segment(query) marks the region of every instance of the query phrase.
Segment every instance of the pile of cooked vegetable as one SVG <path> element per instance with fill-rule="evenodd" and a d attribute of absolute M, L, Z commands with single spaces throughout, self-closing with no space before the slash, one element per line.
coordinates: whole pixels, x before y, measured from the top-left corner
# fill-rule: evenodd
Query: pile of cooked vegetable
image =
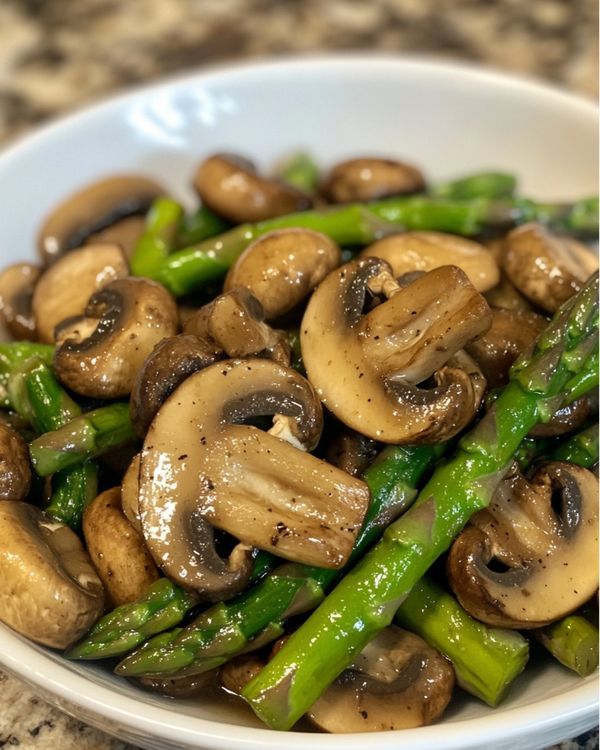
<path fill-rule="evenodd" d="M 328 732 L 355 732 L 420 726 L 439 720 L 458 686 L 491 706 L 498 705 L 535 651 L 586 677 L 599 665 L 596 593 L 598 586 L 598 280 L 596 255 L 583 243 L 598 232 L 598 199 L 546 204 L 520 196 L 513 176 L 490 171 L 435 185 L 412 165 L 381 158 L 352 158 L 323 174 L 306 154 L 295 155 L 267 177 L 242 158 L 219 153 L 204 160 L 193 177 L 200 208 L 190 214 L 155 181 L 139 175 L 116 175 L 84 188 L 58 205 L 39 230 L 39 264 L 22 263 L 0 270 L 0 316 L 14 340 L 0 344 L 0 619 L 16 631 L 73 659 L 109 659 L 116 672 L 153 691 L 200 700 L 217 686 L 242 698 L 269 727 L 289 730 L 303 715 Z"/>

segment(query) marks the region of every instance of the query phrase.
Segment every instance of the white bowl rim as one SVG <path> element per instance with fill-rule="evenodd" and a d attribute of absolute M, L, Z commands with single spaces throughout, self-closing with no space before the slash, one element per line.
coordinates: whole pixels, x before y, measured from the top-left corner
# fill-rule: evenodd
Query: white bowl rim
<path fill-rule="evenodd" d="M 343 53 L 273 58 L 241 63 L 227 63 L 163 78 L 158 81 L 133 87 L 127 91 L 68 113 L 20 138 L 0 151 L 0 164 L 22 157 L 42 141 L 48 141 L 112 109 L 150 94 L 199 82 L 205 84 L 219 83 L 233 76 L 238 81 L 270 73 L 305 72 L 326 67 L 328 74 L 370 70 L 390 74 L 399 69 L 410 70 L 416 74 L 434 74 L 458 77 L 502 90 L 508 88 L 577 110 L 583 115 L 598 117 L 598 106 L 591 100 L 526 76 L 508 74 L 478 65 L 441 58 L 433 59 L 416 55 L 396 56 L 385 54 Z M 29 643 L 2 625 L 2 640 L 8 648 L 0 657 L 0 666 L 43 692 L 49 691 L 68 703 L 115 722 L 143 736 L 151 732 L 154 738 L 192 744 L 201 740 L 210 750 L 247 750 L 267 748 L 279 750 L 283 734 L 272 730 L 225 723 L 182 714 L 120 694 L 116 703 L 114 691 L 69 670 L 67 685 L 63 680 L 65 667 L 43 652 L 33 651 Z M 466 750 L 480 743 L 482 737 L 502 737 L 503 742 L 519 738 L 534 725 L 540 733 L 556 730 L 567 721 L 574 725 L 586 721 L 590 722 L 598 712 L 598 694 L 596 680 L 589 680 L 569 689 L 566 695 L 555 696 L 480 717 L 412 729 L 381 733 L 330 735 L 311 735 L 293 731 L 285 733 L 285 746 L 305 750 L 308 743 L 323 748 L 339 748 L 341 739 L 348 750 L 364 750 L 368 743 L 376 741 L 381 748 L 420 747 L 439 740 L 443 728 L 444 750 Z"/>

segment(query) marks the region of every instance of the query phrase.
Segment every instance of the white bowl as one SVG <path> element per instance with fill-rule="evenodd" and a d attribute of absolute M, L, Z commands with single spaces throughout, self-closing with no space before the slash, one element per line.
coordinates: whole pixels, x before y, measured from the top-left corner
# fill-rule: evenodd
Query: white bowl
<path fill-rule="evenodd" d="M 22 141 L 0 157 L 0 189 L 2 212 L 0 227 L 0 263 L 35 258 L 34 236 L 43 216 L 56 202 L 87 182 L 116 171 L 141 171 L 160 179 L 187 203 L 191 200 L 190 176 L 202 156 L 216 150 L 239 151 L 265 165 L 296 148 L 308 149 L 323 165 L 356 154 L 398 155 L 423 167 L 429 176 L 440 179 L 490 167 L 517 172 L 524 192 L 543 199 L 566 199 L 597 192 L 597 112 L 593 104 L 539 84 L 454 64 L 383 58 L 344 57 L 267 63 L 195 74 L 129 93 L 67 118 Z M 481 748 L 534 750 L 593 727 L 597 720 L 597 689 L 595 676 L 582 680 L 556 664 L 533 667 L 517 680 L 504 704 L 493 711 L 471 698 L 460 701 L 439 725 L 400 732 L 341 736 L 275 732 L 265 729 L 250 715 L 225 704 L 176 702 L 144 693 L 101 667 L 66 662 L 61 656 L 26 641 L 0 625 L 0 664 L 62 709 L 122 739 L 156 750 L 187 748 L 246 750 L 287 747 L 291 750 L 361 750 L 366 747 L 452 750 Z"/>

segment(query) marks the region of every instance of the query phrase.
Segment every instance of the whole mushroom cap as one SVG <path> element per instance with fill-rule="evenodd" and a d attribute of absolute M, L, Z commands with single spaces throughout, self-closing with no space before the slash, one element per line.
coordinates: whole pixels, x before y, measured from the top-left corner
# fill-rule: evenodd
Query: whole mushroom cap
<path fill-rule="evenodd" d="M 320 190 L 327 200 L 334 203 L 363 202 L 404 194 L 422 191 L 425 187 L 425 180 L 421 171 L 413 165 L 394 160 L 374 157 L 362 157 L 348 160 L 335 165 L 326 177 Z"/>
<path fill-rule="evenodd" d="M 70 528 L 47 517 L 38 509 L 25 503 L 8 501 L 0 503 L 0 619 L 21 634 L 42 645 L 64 649 L 84 635 L 102 613 L 104 604 L 102 584 L 77 536 Z"/>
<path fill-rule="evenodd" d="M 18 340 L 37 340 L 37 335 L 36 327 L 31 308 L 35 287 L 42 271 L 38 266 L 24 263 L 11 265 L 0 271 L 0 323 L 3 321 L 11 335 Z"/>
<path fill-rule="evenodd" d="M 26 498 L 30 487 L 32 475 L 28 447 L 26 442 L 18 432 L 6 424 L 0 423 L 0 501 L 5 500 L 19 501 Z"/>

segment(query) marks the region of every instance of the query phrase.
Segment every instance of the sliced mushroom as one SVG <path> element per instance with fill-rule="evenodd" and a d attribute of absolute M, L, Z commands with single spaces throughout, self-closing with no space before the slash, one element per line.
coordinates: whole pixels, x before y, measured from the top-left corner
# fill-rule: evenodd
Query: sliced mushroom
<path fill-rule="evenodd" d="M 598 267 L 597 257 L 586 247 L 572 238 L 554 236 L 547 228 L 539 224 L 531 223 L 517 228 L 508 234 L 505 241 L 504 269 L 510 280 L 520 292 L 544 310 L 552 313 L 565 301 L 580 289 L 585 281 Z"/>
<path fill-rule="evenodd" d="M 219 680 L 223 688 L 236 696 L 240 696 L 244 688 L 264 667 L 266 663 L 266 659 L 255 653 L 249 653 L 236 656 L 221 667 L 219 671 Z"/>
<path fill-rule="evenodd" d="M 154 181 L 144 177 L 133 175 L 121 175 L 104 179 L 87 186 L 70 196 L 58 205 L 45 221 L 38 235 L 38 250 L 44 263 L 49 264 L 65 253 L 83 245 L 89 237 L 132 215 L 145 214 L 155 198 L 165 194 L 165 190 Z"/>
<path fill-rule="evenodd" d="M 521 294 L 509 280 L 504 272 L 501 270 L 499 283 L 492 289 L 483 294 L 491 307 L 500 308 L 517 311 L 535 311 L 535 307 L 526 297 Z"/>
<path fill-rule="evenodd" d="M 319 727 L 331 733 L 397 730 L 431 724 L 441 716 L 451 699 L 455 680 L 453 668 L 443 656 L 419 637 L 395 626 L 389 626 L 382 631 L 363 650 L 352 665 L 339 676 L 313 705 L 306 715 Z"/>
<path fill-rule="evenodd" d="M 194 180 L 194 186 L 203 203 L 218 214 L 234 223 L 256 222 L 281 215 L 304 210 L 310 207 L 312 201 L 304 194 L 283 182 L 259 176 L 251 162 L 238 156 L 229 154 L 216 154 L 203 161 L 196 173 Z"/>
<path fill-rule="evenodd" d="M 211 302 L 201 308 L 188 319 L 184 327 L 185 333 L 194 335 L 213 346 L 215 350 L 230 358 L 252 356 L 258 356 L 272 359 L 286 365 L 290 364 L 291 348 L 285 332 L 273 329 L 264 322 L 264 311 L 259 301 L 245 287 L 238 287 L 218 296 Z"/>
<path fill-rule="evenodd" d="M 418 192 L 425 190 L 425 179 L 420 170 L 404 162 L 372 157 L 370 158 L 356 158 L 339 163 L 333 167 L 323 184 L 321 190 L 326 199 L 333 203 L 363 202 L 403 194 Z"/>
<path fill-rule="evenodd" d="M 398 277 L 412 271 L 427 271 L 449 264 L 457 266 L 463 270 L 475 288 L 482 293 L 497 285 L 499 278 L 499 268 L 491 252 L 479 243 L 455 235 L 431 231 L 413 231 L 389 236 L 372 244 L 361 253 L 361 257 L 380 257 L 390 264 L 394 276 Z"/>
<path fill-rule="evenodd" d="M 217 361 L 220 357 L 220 351 L 208 342 L 193 335 L 181 334 L 161 340 L 146 359 L 135 377 L 131 394 L 130 411 L 132 422 L 139 436 L 144 437 L 151 422 L 160 406 L 179 384 L 191 374 Z"/>
<path fill-rule="evenodd" d="M 466 345 L 465 350 L 473 357 L 480 367 L 490 387 L 494 388 L 506 384 L 510 367 L 519 355 L 531 346 L 542 331 L 547 325 L 547 320 L 537 313 L 502 309 L 492 309 L 492 323 L 490 329 L 478 338 Z"/>
<path fill-rule="evenodd" d="M 492 626 L 526 629 L 541 627 L 568 614 L 586 602 L 598 588 L 598 478 L 589 471 L 569 463 L 553 462 L 540 468 L 529 483 L 516 470 L 502 480 L 489 508 L 478 512 L 452 545 L 448 560 L 449 581 L 462 606 L 474 617 Z"/>
<path fill-rule="evenodd" d="M 38 266 L 24 263 L 11 265 L 3 269 L 0 273 L 0 321 L 4 322 L 11 335 L 17 340 L 37 340 L 37 333 L 34 319 L 31 309 L 32 298 L 36 284 L 42 271 Z"/>
<path fill-rule="evenodd" d="M 238 286 L 247 287 L 262 305 L 267 319 L 276 319 L 293 309 L 308 296 L 327 274 L 341 264 L 341 254 L 337 245 L 323 234 L 306 229 L 295 228 L 271 232 L 261 237 L 250 245 L 242 254 L 230 270 L 223 285 L 226 291 Z"/>
<path fill-rule="evenodd" d="M 379 443 L 341 425 L 337 429 L 328 444 L 325 457 L 328 462 L 353 476 L 360 476 L 371 465 L 379 450 Z"/>
<path fill-rule="evenodd" d="M 147 549 L 142 536 L 129 522 L 123 512 L 121 504 L 121 488 L 114 487 L 99 494 L 84 511 L 82 528 L 89 555 L 105 588 L 109 605 L 113 607 L 134 601 L 145 594 L 149 586 L 161 577 Z"/>
<path fill-rule="evenodd" d="M 177 334 L 177 310 L 174 300 L 164 287 L 146 279 L 129 277 L 113 281 L 92 295 L 83 316 L 64 321 L 56 330 L 57 348 L 54 359 L 55 371 L 62 382 L 77 393 L 94 398 L 117 398 L 127 395 L 131 390 L 137 373 L 156 344 L 164 338 Z"/>
<path fill-rule="evenodd" d="M 121 507 L 125 516 L 131 525 L 143 536 L 143 531 L 139 515 L 139 484 L 140 454 L 139 453 L 134 456 L 130 464 L 123 477 L 121 487 Z"/>
<path fill-rule="evenodd" d="M 72 251 L 61 257 L 45 271 L 37 284 L 33 294 L 32 307 L 39 340 L 45 343 L 55 343 L 54 331 L 57 325 L 67 318 L 82 315 L 92 294 L 114 280 L 128 275 L 128 268 L 123 252 L 118 245 L 111 244 L 86 246 Z"/>
<path fill-rule="evenodd" d="M 379 258 L 366 258 L 346 265 L 330 274 L 312 295 L 301 325 L 301 339 L 303 359 L 310 380 L 326 407 L 349 427 L 375 440 L 391 443 L 438 442 L 456 434 L 471 420 L 482 398 L 485 382 L 474 362 L 463 353 L 461 360 L 466 368 L 450 366 L 450 361 L 464 345 L 490 327 L 491 314 L 487 304 L 459 268 L 446 266 L 431 271 L 404 288 L 400 288 L 393 278 L 390 266 Z M 379 293 L 387 290 L 393 295 L 366 315 L 362 313 L 368 291 Z M 434 374 L 436 387 L 429 389 L 415 387 Z"/>
<path fill-rule="evenodd" d="M 0 503 L 0 619 L 18 632 L 36 642 L 55 648 L 65 649 L 85 634 L 102 613 L 104 604 L 102 584 L 76 534 L 66 526 L 47 517 L 38 509 L 25 503 L 8 501 Z"/>
<path fill-rule="evenodd" d="M 19 501 L 26 498 L 30 488 L 32 475 L 27 443 L 19 433 L 8 425 L 0 422 L 0 501 L 6 500 Z"/>
<path fill-rule="evenodd" d="M 86 240 L 86 244 L 117 244 L 122 250 L 127 260 L 130 260 L 138 241 L 145 230 L 146 226 L 146 220 L 145 215 L 140 214 L 127 217 L 116 222 L 105 229 L 91 235 Z"/>
<path fill-rule="evenodd" d="M 594 407 L 589 397 L 586 395 L 571 403 L 560 408 L 554 413 L 548 422 L 538 424 L 530 431 L 529 435 L 533 437 L 556 437 L 581 428 L 594 411 Z M 596 404 L 595 410 L 596 416 L 598 412 Z"/>
<path fill-rule="evenodd" d="M 348 559 L 370 498 L 366 484 L 298 449 L 311 450 L 317 444 L 322 428 L 321 406 L 310 384 L 296 372 L 264 358 L 218 362 L 188 377 L 162 406 L 148 430 L 141 456 L 139 504 L 144 536 L 155 561 L 168 576 L 186 588 L 196 590 L 211 600 L 237 593 L 248 581 L 252 546 L 272 551 L 281 557 L 321 567 L 338 568 Z M 214 544 L 212 527 L 225 530 L 241 541 L 228 560 L 218 556 Z M 275 415 L 272 435 L 242 422 L 258 416 Z"/>

